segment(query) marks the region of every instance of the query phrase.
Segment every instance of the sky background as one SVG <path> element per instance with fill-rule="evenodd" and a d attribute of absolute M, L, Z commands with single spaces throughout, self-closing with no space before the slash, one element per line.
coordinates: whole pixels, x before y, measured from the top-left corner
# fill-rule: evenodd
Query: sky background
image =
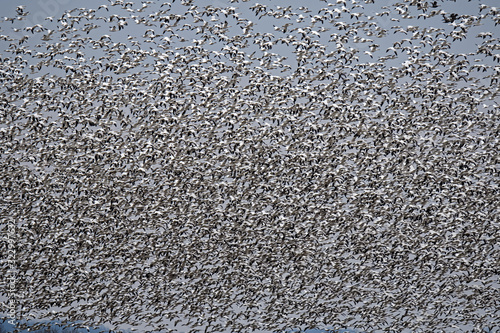
<path fill-rule="evenodd" d="M 24 26 L 32 26 L 36 24 L 41 24 L 46 27 L 56 27 L 58 17 L 69 10 L 75 8 L 76 2 L 67 0 L 27 1 L 7 0 L 2 2 L 0 10 L 0 17 L 15 17 L 15 6 L 26 5 L 26 10 L 30 12 L 28 20 L 24 22 Z M 393 13 L 389 15 L 375 18 L 379 25 L 388 29 L 395 25 L 400 25 L 405 28 L 411 25 L 435 27 L 444 29 L 449 31 L 453 28 L 448 24 L 444 23 L 440 15 L 432 19 L 412 19 L 397 21 L 399 17 Z M 200 7 L 209 5 L 222 7 L 235 6 L 242 17 L 255 17 L 249 8 L 254 5 L 255 1 L 235 3 L 221 0 L 210 1 L 206 0 L 195 0 L 194 3 Z M 312 12 L 317 12 L 328 5 L 322 1 L 277 1 L 261 0 L 260 3 L 270 6 L 286 6 L 290 5 L 295 8 L 306 5 Z M 450 2 L 443 3 L 441 8 L 449 12 L 464 14 L 477 11 L 478 1 L 460 1 L 456 3 Z M 450 52 L 465 53 L 475 49 L 478 45 L 479 39 L 468 39 L 452 43 Z M 254 18 L 254 31 L 267 32 L 278 34 L 274 27 L 276 22 L 273 18 L 265 17 L 261 19 Z M 381 0 L 374 5 L 364 4 L 365 8 L 361 10 L 367 15 L 374 15 L 384 7 L 393 5 L 397 1 L 389 0 Z M 292 49 L 283 45 L 276 45 L 272 51 L 288 58 L 288 63 L 294 70 L 297 66 Z M 352 47 L 360 50 L 360 61 L 370 62 L 369 47 L 369 43 L 346 44 L 345 47 Z M 388 49 L 394 42 L 406 37 L 401 34 L 393 34 L 386 38 L 374 40 L 380 45 L 381 50 Z M 99 28 L 98 32 L 104 34 L 110 34 L 113 41 L 125 41 L 129 34 L 133 33 L 133 29 L 128 29 L 123 32 L 111 33 L 105 28 Z M 78 6 L 89 8 L 97 8 L 102 4 L 110 4 L 106 1 L 89 0 L 82 2 L 78 2 Z M 490 20 L 487 25 L 480 26 L 471 30 L 470 35 L 484 31 L 498 31 L 498 26 L 496 29 Z M 398 66 L 408 59 L 405 54 L 400 53 L 398 57 L 386 64 Z M 5 34 L 10 28 L 11 22 L 0 22 L 0 34 Z M 330 48 L 335 49 L 335 44 L 327 42 L 329 33 L 321 41 Z M 498 5 L 497 1 L 492 0 L 480 2 L 492 6 Z M 217 44 L 207 47 L 215 50 L 224 44 Z M 137 39 L 144 33 L 142 29 L 136 32 Z M 238 28 L 233 27 L 229 30 L 238 35 Z M 186 31 L 186 38 L 194 38 L 195 36 Z M 36 40 L 29 40 L 27 45 L 35 45 Z M 178 1 L 172 7 L 175 12 L 175 6 L 181 6 Z M 113 14 L 115 9 L 110 7 L 109 15 Z M 340 4 L 334 4 L 331 8 L 339 8 Z M 45 18 L 53 16 L 53 23 Z M 6 45 L 4 41 L 1 45 L 3 50 Z M 140 7 L 140 2 L 136 2 L 136 7 Z M 260 52 L 256 48 L 257 56 Z M 356 21 L 352 19 L 349 23 Z M 91 51 L 86 55 L 91 55 Z M 306 21 L 306 25 L 310 23 Z"/>

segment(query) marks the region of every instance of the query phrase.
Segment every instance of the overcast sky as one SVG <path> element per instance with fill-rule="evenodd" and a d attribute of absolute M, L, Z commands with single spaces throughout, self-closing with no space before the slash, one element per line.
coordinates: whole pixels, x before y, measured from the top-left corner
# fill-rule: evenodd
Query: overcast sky
<path fill-rule="evenodd" d="M 15 17 L 15 6 L 26 5 L 26 10 L 31 13 L 24 25 L 31 26 L 41 24 L 50 28 L 57 25 L 57 18 L 76 6 L 96 9 L 103 4 L 110 4 L 103 0 L 74 1 L 64 0 L 30 1 L 12 0 L 7 0 L 2 2 L 0 10 L 0 17 Z M 254 17 L 255 31 L 278 33 L 274 28 L 274 19 L 267 17 L 258 20 L 248 8 L 256 2 L 233 3 L 229 1 L 217 0 L 212 1 L 206 0 L 195 0 L 193 3 L 201 7 L 209 5 L 222 7 L 231 6 L 236 7 L 243 17 Z M 388 29 L 394 25 L 400 25 L 406 28 L 410 25 L 429 26 L 451 30 L 450 24 L 444 22 L 441 16 L 426 20 L 420 19 L 413 19 L 397 21 L 399 17 L 391 15 L 377 18 L 379 25 L 384 26 Z M 307 2 L 294 0 L 284 1 L 272 0 L 262 0 L 258 2 L 272 6 L 286 6 L 290 5 L 295 8 L 307 5 L 312 12 L 317 12 L 322 8 L 326 6 L 326 2 L 313 0 Z M 478 1 L 459 1 L 455 3 L 449 1 L 441 7 L 449 13 L 465 14 L 477 11 Z M 475 49 L 478 43 L 478 39 L 467 39 L 462 42 L 458 41 L 451 46 L 451 52 L 465 53 Z M 370 11 L 380 11 L 385 6 L 392 6 L 397 1 L 391 0 L 381 0 L 375 5 L 365 4 L 364 13 L 368 16 Z M 297 66 L 291 49 L 283 45 L 277 45 L 272 51 L 289 58 L 290 66 Z M 384 50 L 391 46 L 395 41 L 405 38 L 400 35 L 390 35 L 386 38 L 376 40 L 380 45 L 380 49 Z M 370 62 L 369 48 L 368 44 L 353 44 L 349 47 L 361 49 L 360 60 Z M 125 41 L 127 37 L 124 33 L 110 33 L 106 27 L 97 30 L 103 34 L 110 34 L 114 41 Z M 10 30 L 11 22 L 0 22 L 0 34 L 12 34 Z M 477 34 L 482 31 L 498 31 L 498 25 L 496 29 L 490 21 L 489 25 L 476 27 Z M 396 64 L 400 64 L 406 60 L 406 54 L 399 54 L 398 58 L 392 61 Z M 499 5 L 496 0 L 485 0 L 480 2 L 492 6 Z M 136 31 L 137 36 L 143 35 L 144 31 Z M 6 42 L 0 42 L 0 47 L 5 48 Z M 30 44 L 36 44 L 37 40 L 28 40 Z M 91 56 L 93 52 L 88 50 L 86 56 Z M 177 0 L 173 7 L 181 6 Z M 115 9 L 110 7 L 110 16 Z M 136 7 L 140 7 L 140 2 L 136 2 Z M 334 9 L 342 4 L 334 4 Z M 131 29 L 127 29 L 126 34 L 131 33 Z M 209 47 L 218 48 L 217 44 Z M 316 27 L 322 27 L 319 22 Z M 191 40 L 194 36 L 188 35 Z M 328 47 L 335 48 L 334 44 Z"/>

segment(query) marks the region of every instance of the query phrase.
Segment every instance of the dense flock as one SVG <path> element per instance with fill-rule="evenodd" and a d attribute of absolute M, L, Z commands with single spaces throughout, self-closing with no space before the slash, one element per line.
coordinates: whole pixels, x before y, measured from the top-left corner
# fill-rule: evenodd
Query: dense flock
<path fill-rule="evenodd" d="M 15 272 L 4 259 L 0 265 L 0 282 L 6 287 L 9 276 L 15 276 L 15 290 L 0 288 L 0 296 L 15 299 L 19 318 L 59 319 L 82 326 L 106 324 L 111 328 L 135 327 L 140 331 L 271 332 L 294 328 L 356 328 L 361 331 L 453 332 L 500 328 L 499 298 L 499 146 L 500 10 L 487 1 L 368 1 L 354 0 L 290 2 L 270 1 L 175 1 L 170 2 L 105 0 L 99 7 L 69 9 L 35 24 L 28 2 L 0 24 L 0 208 L 2 256 L 11 241 L 15 244 Z M 8 225 L 15 226 L 16 233 L 7 235 Z M 6 303 L 1 303 L 0 311 L 7 313 Z"/>

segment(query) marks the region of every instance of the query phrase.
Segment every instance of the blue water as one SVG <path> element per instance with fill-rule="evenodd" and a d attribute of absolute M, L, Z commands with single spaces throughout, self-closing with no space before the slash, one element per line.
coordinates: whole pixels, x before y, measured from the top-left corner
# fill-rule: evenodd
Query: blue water
<path fill-rule="evenodd" d="M 73 332 L 84 333 L 82 332 L 89 333 L 110 332 L 109 328 L 102 327 L 98 327 L 100 328 L 94 329 L 90 328 L 89 330 L 83 328 L 77 329 Z M 0 332 L 14 332 L 15 326 L 10 324 L 7 320 L 2 324 L 0 324 Z M 51 322 L 51 327 L 55 330 L 52 332 L 63 333 L 63 326 L 57 325 L 61 322 Z M 38 323 L 48 323 L 48 321 L 39 321 L 29 320 L 27 323 L 30 327 L 31 326 Z M 29 331 L 25 329 L 23 330 L 18 330 L 19 333 L 24 333 L 43 332 L 43 329 L 33 331 Z M 73 333 L 72 328 L 68 329 L 65 331 L 67 332 L 71 331 Z M 21 323 L 26 323 L 25 320 L 22 320 Z"/>
<path fill-rule="evenodd" d="M 334 330 L 316 329 L 309 329 L 303 332 L 308 333 L 362 333 L 361 331 L 354 329 L 349 328 L 347 329 Z M 89 330 L 81 328 L 74 331 L 68 330 L 65 332 L 77 333 L 107 333 L 114 332 L 105 327 L 100 327 L 98 328 L 90 328 Z M 14 332 L 14 326 L 6 321 L 2 324 L 0 319 L 0 333 L 9 333 Z M 57 324 L 61 323 L 53 321 L 51 327 L 55 330 L 51 332 L 63 333 L 63 327 Z M 48 323 L 48 321 L 39 321 L 29 320 L 28 325 L 33 325 L 37 323 Z M 43 330 L 33 331 L 23 330 L 19 330 L 18 333 L 24 333 L 43 332 Z M 488 333 L 494 332 L 488 328 L 484 328 L 481 332 Z M 290 329 L 286 333 L 292 333 L 299 332 L 299 330 Z M 120 331 L 121 332 L 129 333 L 129 330 Z M 25 322 L 27 321 L 21 321 L 21 322 Z"/>
<path fill-rule="evenodd" d="M 304 332 L 307 333 L 359 333 L 361 332 L 353 329 L 344 329 L 333 331 L 334 330 L 313 329 L 309 329 Z M 105 327 L 101 327 L 96 329 L 90 328 L 89 330 L 81 328 L 76 330 L 75 332 L 84 333 L 95 333 L 104 332 L 108 333 L 112 331 Z M 6 321 L 2 324 L 0 324 L 0 332 L 14 332 L 14 326 Z M 57 325 L 61 322 L 52 321 L 51 327 L 55 330 L 52 332 L 63 333 L 63 326 Z M 50 321 L 38 321 L 30 320 L 26 322 L 31 326 L 38 323 L 47 323 Z M 43 329 L 37 331 L 19 330 L 18 333 L 24 333 L 43 332 Z M 299 330 L 289 329 L 288 333 L 298 332 Z M 21 323 L 25 323 L 24 319 Z M 127 331 L 119 331 L 122 332 L 129 332 Z M 71 330 L 71 329 L 66 332 Z"/>
<path fill-rule="evenodd" d="M 359 331 L 352 329 L 343 329 L 334 331 L 332 330 L 314 329 L 310 329 L 305 331 L 305 333 L 359 333 Z M 105 333 L 114 332 L 104 327 L 101 327 L 97 329 L 89 329 L 89 330 L 81 328 L 76 330 L 75 332 L 84 333 L 92 333 L 107 332 Z M 0 332 L 14 332 L 14 325 L 8 323 L 7 321 L 0 325 Z M 63 327 L 58 325 L 57 326 L 57 322 L 52 322 L 51 328 L 54 328 L 56 333 L 63 333 Z M 33 331 L 23 330 L 19 330 L 18 333 L 24 333 L 43 332 L 43 330 Z M 36 323 L 40 323 L 42 322 L 28 321 L 28 323 L 30 326 Z M 290 330 L 289 333 L 299 332 L 297 330 Z M 126 331 L 119 331 L 122 332 L 128 332 Z"/>

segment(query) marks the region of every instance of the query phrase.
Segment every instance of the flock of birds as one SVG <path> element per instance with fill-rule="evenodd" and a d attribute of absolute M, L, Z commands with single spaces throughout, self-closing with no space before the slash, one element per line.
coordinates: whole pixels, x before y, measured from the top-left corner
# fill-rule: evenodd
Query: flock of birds
<path fill-rule="evenodd" d="M 346 0 L 308 2 L 301 6 L 266 4 L 235 0 L 203 4 L 203 0 L 137 3 L 112 0 L 95 9 L 76 8 L 32 25 L 29 6 L 21 6 L 0 25 L 0 93 L 0 206 L 3 235 L 9 223 L 16 225 L 16 300 L 20 317 L 36 316 L 95 326 L 106 323 L 117 329 L 127 324 L 143 331 L 244 332 L 327 327 L 333 329 L 354 327 L 362 331 L 468 331 L 500 328 L 498 182 L 500 45 L 498 35 L 500 9 L 472 1 L 466 14 L 448 1 L 398 0 L 376 10 L 374 1 Z M 2 285 L 10 274 L 4 260 L 0 267 Z M 2 256 L 8 244 L 2 240 Z"/>

